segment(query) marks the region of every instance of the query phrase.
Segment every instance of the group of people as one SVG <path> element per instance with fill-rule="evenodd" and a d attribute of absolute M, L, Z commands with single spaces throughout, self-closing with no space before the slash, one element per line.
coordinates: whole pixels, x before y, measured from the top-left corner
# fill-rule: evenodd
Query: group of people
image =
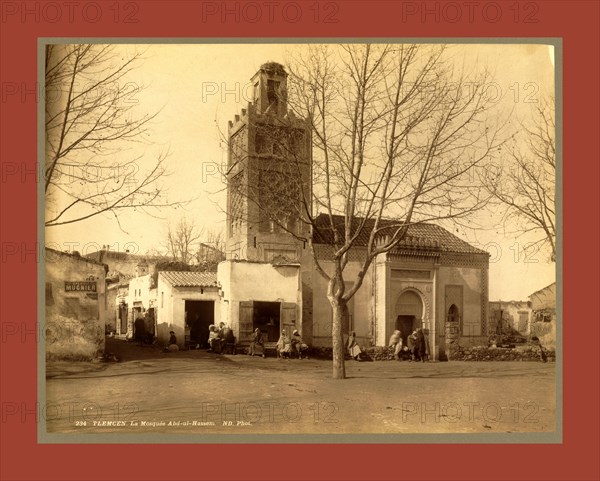
<path fill-rule="evenodd" d="M 294 330 L 291 337 L 288 336 L 285 328 L 282 332 L 276 345 L 277 357 L 278 359 L 287 358 L 291 358 L 293 353 L 297 353 L 298 359 L 302 359 L 304 354 L 304 358 L 308 358 L 306 352 L 309 347 L 303 340 L 298 330 Z M 257 327 L 253 333 L 248 353 L 250 356 L 259 355 L 265 358 L 264 340 L 261 331 Z"/>
<path fill-rule="evenodd" d="M 288 336 L 285 330 L 282 330 L 280 337 L 277 343 L 277 355 L 278 359 L 287 358 L 291 358 L 294 353 L 297 353 L 298 359 L 302 359 L 303 351 L 305 354 L 305 358 L 308 358 L 305 351 L 308 351 L 308 345 L 305 343 L 300 335 L 298 330 L 294 330 L 291 337 Z"/>
<path fill-rule="evenodd" d="M 428 330 L 417 327 L 407 338 L 406 345 L 404 345 L 401 330 L 395 330 L 389 339 L 389 346 L 394 352 L 394 357 L 399 360 L 405 359 L 424 362 L 429 361 L 429 347 Z M 291 358 L 295 352 L 300 360 L 304 354 L 307 359 L 306 352 L 309 347 L 303 340 L 298 330 L 294 330 L 291 337 L 283 329 L 276 346 L 278 359 Z M 226 326 L 224 322 L 220 322 L 218 329 L 213 323 L 209 327 L 209 351 L 220 354 L 228 344 L 234 346 L 233 353 L 235 353 L 235 337 L 232 330 Z M 250 356 L 258 355 L 265 358 L 265 351 L 264 340 L 260 329 L 256 328 L 253 332 L 248 352 Z M 353 360 L 361 361 L 362 351 L 356 340 L 356 335 L 354 330 L 348 338 L 347 349 L 348 354 Z M 167 350 L 177 350 L 177 345 L 174 331 L 170 331 L 170 338 Z"/>
<path fill-rule="evenodd" d="M 425 362 L 429 360 L 429 346 L 428 331 L 421 328 L 417 328 L 409 335 L 407 337 L 406 345 L 403 345 L 402 334 L 400 330 L 395 330 L 391 336 L 389 342 L 389 347 L 393 349 L 395 358 L 400 359 L 407 359 L 411 361 L 417 361 Z"/>
<path fill-rule="evenodd" d="M 227 345 L 233 346 L 232 354 L 235 354 L 235 337 L 232 329 L 227 326 L 224 322 L 220 322 L 218 327 L 213 324 L 209 325 L 209 336 L 208 340 L 209 348 L 209 352 L 214 352 L 218 354 L 222 353 Z"/>
<path fill-rule="evenodd" d="M 429 346 L 428 331 L 421 328 L 416 328 L 407 338 L 406 346 L 403 342 L 402 332 L 396 329 L 391 336 L 389 342 L 389 347 L 393 350 L 395 358 L 399 360 L 406 359 L 413 361 L 420 361 L 425 362 L 429 360 Z M 361 356 L 363 355 L 362 351 L 356 340 L 356 335 L 353 331 L 348 339 L 347 348 L 348 355 L 353 359 L 358 361 L 362 360 Z"/>

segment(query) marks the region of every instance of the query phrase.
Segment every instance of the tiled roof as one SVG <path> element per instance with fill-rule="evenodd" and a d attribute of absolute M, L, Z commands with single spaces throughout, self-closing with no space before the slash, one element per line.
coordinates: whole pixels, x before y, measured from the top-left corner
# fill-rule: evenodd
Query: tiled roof
<path fill-rule="evenodd" d="M 427 251 L 442 251 L 460 253 L 489 254 L 485 251 L 477 248 L 464 241 L 447 230 L 435 224 L 425 223 L 409 226 L 407 234 L 403 240 L 398 244 L 397 249 Z M 321 214 L 315 219 L 315 224 L 313 240 L 315 244 L 333 244 L 333 231 L 327 214 Z M 374 219 L 368 219 L 365 224 L 357 239 L 356 246 L 366 246 L 374 224 Z M 344 231 L 344 217 L 337 215 L 333 216 L 335 226 L 342 239 Z M 395 225 L 397 221 L 381 219 L 380 228 L 389 225 Z M 391 226 L 387 233 L 391 235 L 395 229 Z M 382 235 L 387 234 L 384 228 Z"/>
<path fill-rule="evenodd" d="M 198 272 L 176 271 L 162 271 L 158 274 L 174 287 L 216 287 L 218 286 L 216 273 L 212 272 Z"/>
<path fill-rule="evenodd" d="M 529 297 L 531 297 L 539 294 L 545 291 L 551 292 L 552 291 L 556 292 L 556 282 L 553 282 L 553 283 L 543 288 L 536 291 L 529 295 Z"/>

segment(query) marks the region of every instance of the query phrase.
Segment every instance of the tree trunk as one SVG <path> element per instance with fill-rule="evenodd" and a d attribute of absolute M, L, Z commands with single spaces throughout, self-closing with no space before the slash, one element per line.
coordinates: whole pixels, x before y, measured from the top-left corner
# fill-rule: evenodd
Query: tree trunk
<path fill-rule="evenodd" d="M 344 343 L 342 331 L 344 318 L 344 314 L 348 309 L 345 301 L 333 298 L 330 301 L 333 313 L 332 318 L 332 336 L 333 358 L 333 379 L 345 379 L 345 364 L 344 360 L 345 356 Z"/>

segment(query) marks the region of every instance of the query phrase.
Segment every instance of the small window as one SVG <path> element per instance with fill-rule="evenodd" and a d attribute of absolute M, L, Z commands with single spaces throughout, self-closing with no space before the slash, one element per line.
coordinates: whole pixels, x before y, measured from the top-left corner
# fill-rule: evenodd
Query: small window
<path fill-rule="evenodd" d="M 260 134 L 256 134 L 255 139 L 255 152 L 258 154 L 267 153 L 267 144 L 264 135 Z"/>
<path fill-rule="evenodd" d="M 279 84 L 281 83 L 273 80 L 268 80 L 267 85 L 267 97 L 270 108 L 272 106 L 276 108 L 278 104 L 278 96 Z"/>

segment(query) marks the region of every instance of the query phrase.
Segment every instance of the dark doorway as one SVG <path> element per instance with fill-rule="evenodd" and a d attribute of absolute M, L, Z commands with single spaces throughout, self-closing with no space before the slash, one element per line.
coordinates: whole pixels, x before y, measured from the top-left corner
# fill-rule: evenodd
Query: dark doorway
<path fill-rule="evenodd" d="M 131 333 L 136 340 L 142 342 L 145 335 L 144 318 L 141 307 L 134 307 L 132 311 L 133 311 L 133 333 Z"/>
<path fill-rule="evenodd" d="M 149 344 L 153 342 L 155 335 L 155 308 L 150 308 L 146 311 L 144 321 L 145 319 L 145 331 L 146 337 L 145 341 Z"/>
<path fill-rule="evenodd" d="M 259 328 L 261 331 L 266 342 L 273 342 L 279 340 L 280 330 L 280 302 L 262 302 L 256 301 L 254 302 L 253 317 L 253 329 Z M 289 336 L 292 333 L 288 333 Z"/>
<path fill-rule="evenodd" d="M 188 324 L 190 332 L 190 344 L 195 345 L 199 344 L 201 348 L 208 348 L 208 329 L 211 324 L 214 324 L 214 301 L 197 301 L 185 300 L 186 323 Z"/>
<path fill-rule="evenodd" d="M 396 329 L 401 331 L 403 343 L 406 345 L 407 338 L 413 331 L 421 326 L 421 321 L 423 313 L 423 304 L 419 295 L 415 292 L 411 290 L 407 290 L 402 293 L 399 298 L 396 307 L 396 312 L 397 316 L 396 323 Z"/>
<path fill-rule="evenodd" d="M 134 311 L 135 312 L 134 319 L 134 337 L 136 341 L 141 344 L 144 343 L 146 337 L 145 322 L 145 318 L 142 313 L 141 308 L 135 308 Z"/>
<path fill-rule="evenodd" d="M 120 329 L 119 333 L 123 335 L 127 333 L 127 329 L 128 307 L 127 304 L 120 304 L 119 309 Z"/>
<path fill-rule="evenodd" d="M 409 315 L 398 315 L 396 322 L 396 329 L 401 332 L 402 336 L 403 345 L 406 345 L 407 341 L 407 337 L 418 327 L 416 324 L 416 317 Z"/>

